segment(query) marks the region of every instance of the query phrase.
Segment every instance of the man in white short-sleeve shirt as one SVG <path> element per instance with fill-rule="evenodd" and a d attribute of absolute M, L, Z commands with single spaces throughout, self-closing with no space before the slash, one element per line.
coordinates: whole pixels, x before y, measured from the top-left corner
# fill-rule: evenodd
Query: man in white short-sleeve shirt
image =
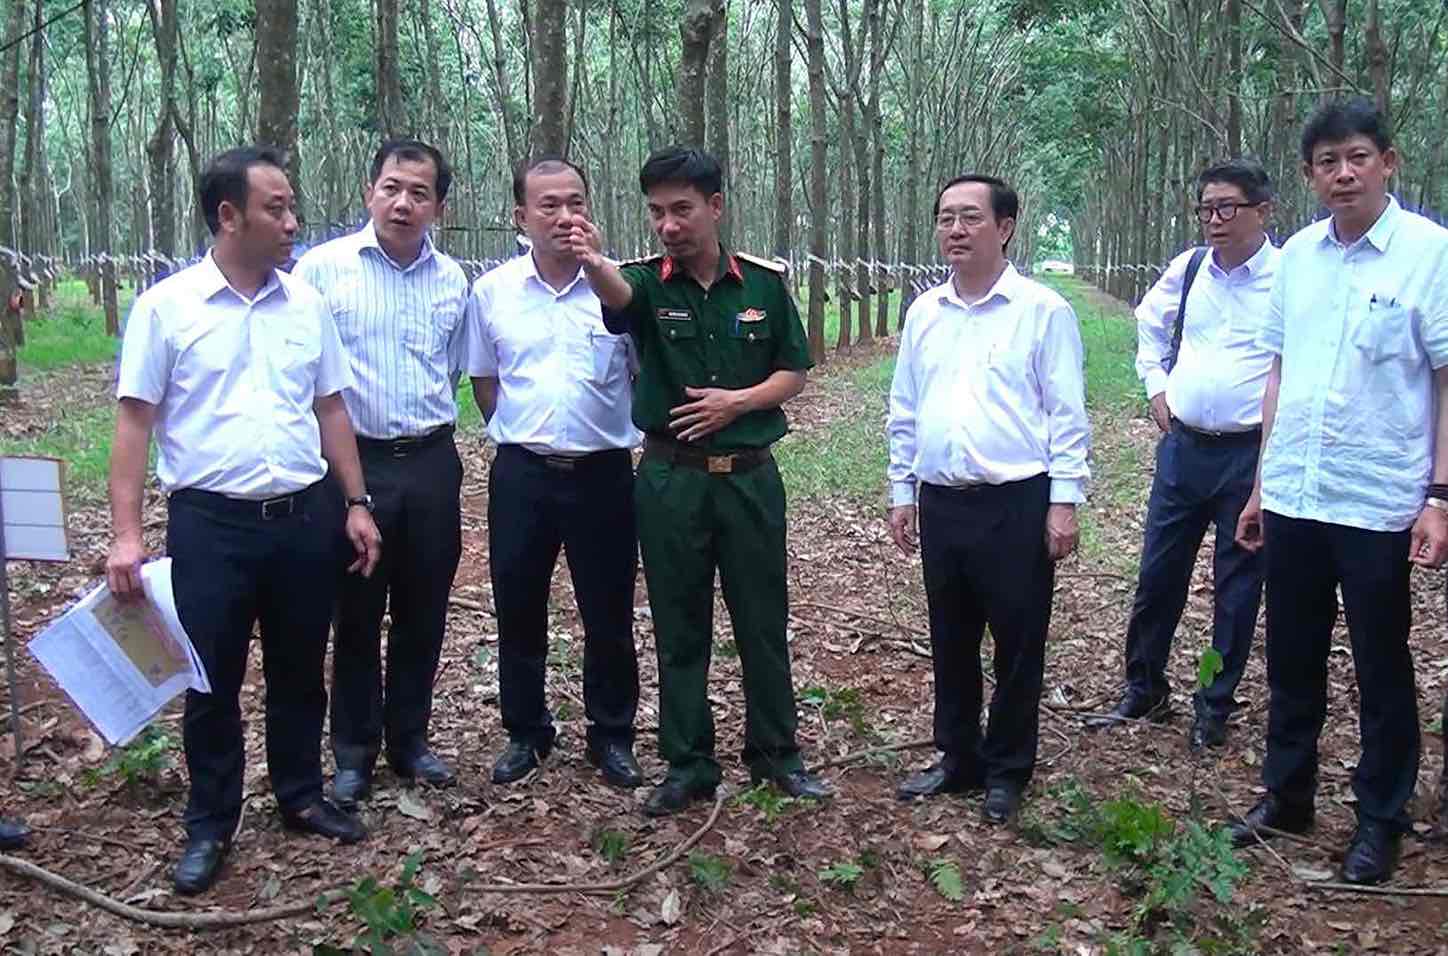
<path fill-rule="evenodd" d="M 1341 874 L 1348 883 L 1379 883 L 1392 874 L 1417 782 L 1421 744 L 1411 647 L 1411 565 L 1438 568 L 1448 553 L 1448 231 L 1399 205 L 1386 189 L 1399 161 L 1385 121 L 1369 101 L 1355 99 L 1325 103 L 1308 122 L 1302 137 L 1303 172 L 1331 216 L 1298 232 L 1283 245 L 1279 276 L 1259 342 L 1275 356 L 1266 387 L 1263 416 L 1264 446 L 1256 490 L 1241 514 L 1237 537 L 1247 548 L 1265 548 L 1267 658 L 1270 699 L 1262 781 L 1268 793 L 1232 828 L 1235 843 L 1248 846 L 1276 831 L 1301 832 L 1313 826 L 1320 733 L 1327 713 L 1327 664 L 1340 591 L 1358 685 L 1362 753 L 1352 775 L 1358 825 L 1345 854 Z"/>
<path fill-rule="evenodd" d="M 499 690 L 503 724 L 509 739 L 493 768 L 493 783 L 509 784 L 528 774 L 551 750 L 556 732 L 545 700 L 549 586 L 560 550 L 565 552 L 584 629 L 583 698 L 588 721 L 586 755 L 608 783 L 625 788 L 639 787 L 643 779 L 632 749 L 639 688 L 632 624 L 637 555 L 631 450 L 642 439 L 631 420 L 633 354 L 629 336 L 610 333 L 603 325 L 600 305 L 567 238 L 575 220 L 589 217 L 588 187 L 582 169 L 559 157 L 540 157 L 520 167 L 514 176 L 515 222 L 531 241 L 531 250 L 478 278 L 473 291 L 468 370 L 478 404 L 498 449 L 489 476 L 489 555 L 499 634 Z"/>
<path fill-rule="evenodd" d="M 259 623 L 264 657 L 268 771 L 286 827 L 352 843 L 366 836 L 362 825 L 323 798 L 319 742 L 326 708 L 323 662 L 339 571 L 354 551 L 350 569 L 367 576 L 379 558 L 380 539 L 369 513 L 351 425 L 340 393 L 353 382 L 335 330 L 316 292 L 276 268 L 288 260 L 297 227 L 293 195 L 279 154 L 242 146 L 213 158 L 199 182 L 199 200 L 216 241 L 202 262 L 169 276 L 137 298 L 126 327 L 117 386 L 118 408 L 109 479 L 114 537 L 106 573 L 112 592 L 128 601 L 141 595 L 142 502 L 150 435 L 156 433 L 157 477 L 168 499 L 166 550 L 173 560 L 172 581 L 179 616 L 207 671 L 212 693 L 187 692 L 183 736 L 191 791 L 185 816 L 187 843 L 173 875 L 178 893 L 199 894 L 214 884 L 242 810 L 244 747 L 239 699 L 253 627 Z M 331 469 L 347 499 L 345 504 L 332 484 L 322 481 Z"/>

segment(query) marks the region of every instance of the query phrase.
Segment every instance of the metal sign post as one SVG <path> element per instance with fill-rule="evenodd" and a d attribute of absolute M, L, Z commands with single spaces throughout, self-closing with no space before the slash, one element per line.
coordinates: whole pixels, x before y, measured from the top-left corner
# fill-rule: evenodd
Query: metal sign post
<path fill-rule="evenodd" d="M 64 462 L 54 458 L 10 456 L 0 458 L 0 636 L 4 642 L 7 686 L 10 702 L 10 727 L 14 742 L 17 771 L 23 755 L 14 644 L 11 621 L 9 585 L 6 561 L 13 559 L 63 562 L 69 560 L 64 482 Z"/>
<path fill-rule="evenodd" d="M 4 495 L 0 493 L 0 635 L 4 642 L 7 685 L 10 704 L 10 726 L 15 748 L 16 769 L 20 766 L 23 752 L 18 703 L 18 693 L 11 623 L 10 598 L 6 554 L 4 500 Z"/>

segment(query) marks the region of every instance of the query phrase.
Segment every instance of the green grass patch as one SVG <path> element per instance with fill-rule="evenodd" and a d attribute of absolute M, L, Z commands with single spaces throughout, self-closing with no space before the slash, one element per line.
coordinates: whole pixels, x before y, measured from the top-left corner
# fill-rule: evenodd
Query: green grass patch
<path fill-rule="evenodd" d="M 58 284 L 51 305 L 35 319 L 25 323 L 26 343 L 19 351 L 18 359 L 21 373 L 47 371 L 75 364 L 86 364 L 110 361 L 118 355 L 120 340 L 106 333 L 103 309 L 92 303 L 84 281 L 68 280 Z M 119 311 L 122 318 L 127 314 L 134 298 L 134 290 L 123 286 L 119 291 Z"/>
<path fill-rule="evenodd" d="M 840 320 L 839 300 L 836 290 L 831 287 L 824 309 L 824 339 L 827 348 L 833 350 L 838 339 Z M 898 327 L 899 292 L 889 292 L 888 325 L 890 334 L 895 334 Z M 808 295 L 806 291 L 799 297 L 798 306 L 802 319 L 807 322 L 808 316 Z M 870 302 L 870 326 L 873 334 L 878 297 L 872 296 Z M 858 341 L 858 316 L 851 314 L 855 325 L 851 338 L 851 342 Z"/>
<path fill-rule="evenodd" d="M 792 436 L 777 446 L 776 453 L 789 499 L 797 501 L 813 498 L 864 498 L 884 496 L 887 453 L 884 423 L 890 385 L 895 363 L 893 355 L 828 383 L 825 387 L 845 390 L 854 398 L 850 413 L 829 427 L 806 435 Z"/>
<path fill-rule="evenodd" d="M 1097 411 L 1107 409 L 1145 411 L 1146 400 L 1135 370 L 1137 339 L 1136 321 L 1130 310 L 1123 305 L 1108 304 L 1084 281 L 1076 277 L 1052 274 L 1039 277 L 1043 283 L 1053 288 L 1066 298 L 1076 312 L 1085 351 L 1085 377 L 1088 406 Z"/>
<path fill-rule="evenodd" d="M 57 410 L 59 417 L 53 426 L 41 435 L 17 441 L 0 439 L 0 454 L 49 456 L 66 460 L 68 490 L 78 498 L 95 499 L 104 497 L 115 418 L 115 406 L 108 404 L 101 407 L 77 411 Z"/>

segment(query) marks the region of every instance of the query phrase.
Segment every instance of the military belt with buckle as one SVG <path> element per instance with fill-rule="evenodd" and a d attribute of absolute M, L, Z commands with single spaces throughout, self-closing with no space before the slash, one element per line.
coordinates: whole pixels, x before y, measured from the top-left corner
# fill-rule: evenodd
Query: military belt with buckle
<path fill-rule="evenodd" d="M 703 471 L 713 475 L 728 475 L 745 473 L 773 458 L 769 448 L 750 449 L 727 454 L 712 454 L 670 438 L 650 434 L 645 437 L 644 458 L 664 461 Z"/>

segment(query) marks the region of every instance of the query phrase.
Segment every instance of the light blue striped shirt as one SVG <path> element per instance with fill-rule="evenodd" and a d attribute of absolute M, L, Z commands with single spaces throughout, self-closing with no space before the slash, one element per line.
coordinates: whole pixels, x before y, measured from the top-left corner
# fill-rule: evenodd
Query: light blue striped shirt
<path fill-rule="evenodd" d="M 456 386 L 466 359 L 468 281 L 461 267 L 425 238 L 420 255 L 405 269 L 392 261 L 379 245 L 372 222 L 356 232 L 315 247 L 302 256 L 292 273 L 322 293 L 350 359 L 355 385 L 342 393 L 358 435 L 378 439 L 418 436 L 457 421 Z"/>

